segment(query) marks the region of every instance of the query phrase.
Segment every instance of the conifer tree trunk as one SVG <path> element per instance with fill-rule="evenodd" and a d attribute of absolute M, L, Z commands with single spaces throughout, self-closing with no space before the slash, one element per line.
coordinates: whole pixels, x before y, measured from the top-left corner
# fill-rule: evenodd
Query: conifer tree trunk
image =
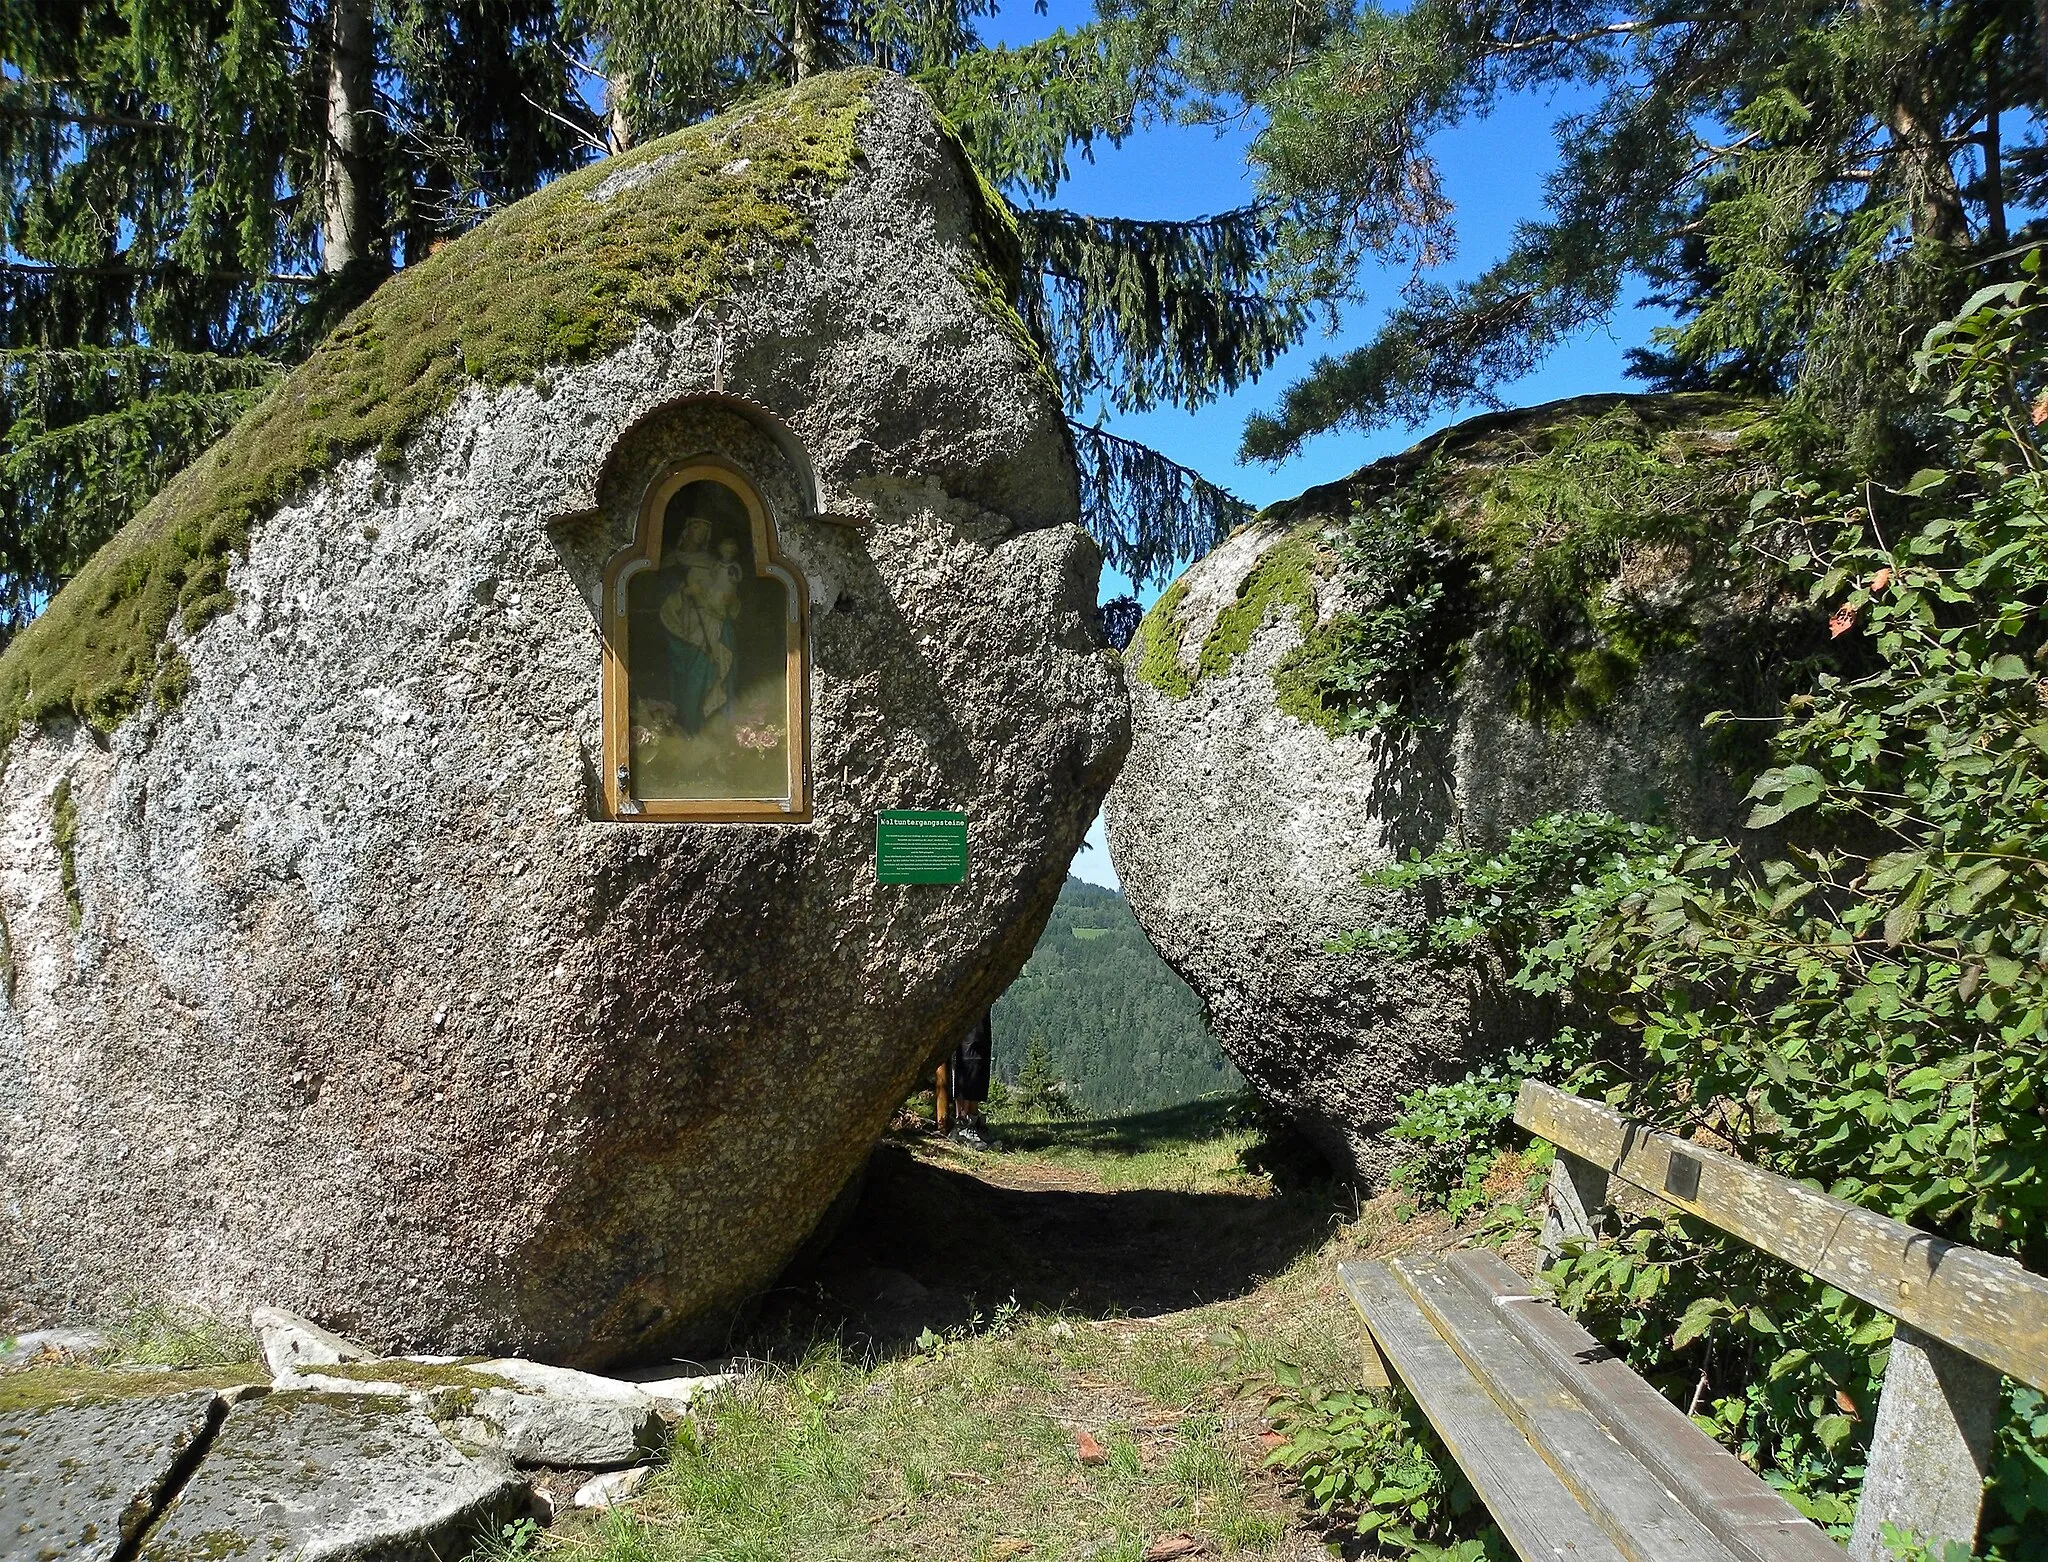
<path fill-rule="evenodd" d="M 792 11 L 790 46 L 796 80 L 802 81 L 822 68 L 822 49 L 818 17 L 810 0 L 796 0 Z"/>
<path fill-rule="evenodd" d="M 1915 84 L 1899 92 L 1893 101 L 1889 124 L 1901 158 L 1914 235 L 1952 246 L 1968 244 L 1970 234 L 1962 197 L 1944 144 L 1938 116 L 1930 112 L 1923 92 Z"/>
<path fill-rule="evenodd" d="M 1886 119 L 1897 153 L 1909 205 L 1913 236 L 1955 246 L 1969 242 L 1968 218 L 1945 143 L 1941 111 L 1934 105 L 1922 75 L 1915 31 L 1917 17 L 1895 0 L 1860 0 L 1860 9 L 1883 25 L 1900 46 Z"/>
<path fill-rule="evenodd" d="M 2035 0 L 2035 12 L 2037 31 L 2037 47 L 2039 51 L 2042 77 L 2037 86 L 2037 101 L 2048 101 L 2048 0 Z"/>
<path fill-rule="evenodd" d="M 330 31 L 327 82 L 326 150 L 322 171 L 323 223 L 323 269 L 330 274 L 359 269 L 368 259 L 373 227 L 372 214 L 373 193 L 368 148 L 373 63 L 370 0 L 333 0 L 329 18 Z"/>
<path fill-rule="evenodd" d="M 610 154 L 616 154 L 630 149 L 635 142 L 626 106 L 627 102 L 626 82 L 623 78 L 614 76 L 606 78 L 605 113 L 607 149 Z"/>

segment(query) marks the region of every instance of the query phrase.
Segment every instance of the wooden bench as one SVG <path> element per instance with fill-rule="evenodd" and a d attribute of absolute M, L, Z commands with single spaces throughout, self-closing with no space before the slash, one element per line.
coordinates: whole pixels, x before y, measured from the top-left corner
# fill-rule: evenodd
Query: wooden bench
<path fill-rule="evenodd" d="M 1368 1325 L 1367 1382 L 1387 1383 L 1396 1375 L 1421 1407 L 1523 1562 L 1842 1562 L 1843 1552 L 1745 1465 L 1490 1252 L 1463 1251 L 1445 1256 L 1340 1264 L 1340 1278 Z M 1934 1540 L 1974 1541 L 2002 1374 L 2048 1390 L 2048 1282 L 2012 1262 L 1943 1240 L 1533 1081 L 1522 1085 L 1514 1120 L 1558 1149 L 1546 1200 L 1545 1257 L 1592 1229 L 1614 1176 L 1891 1315 L 1897 1324 L 1849 1554 L 1853 1562 L 1887 1562 L 1886 1521 Z"/>

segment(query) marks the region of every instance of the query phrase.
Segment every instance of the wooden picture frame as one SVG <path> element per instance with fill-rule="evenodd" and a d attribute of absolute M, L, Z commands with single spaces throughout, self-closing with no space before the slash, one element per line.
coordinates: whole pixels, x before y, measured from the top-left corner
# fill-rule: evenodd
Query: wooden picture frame
<path fill-rule="evenodd" d="M 622 822 L 809 822 L 808 593 L 803 574 L 780 552 L 774 523 L 759 488 L 741 467 L 717 455 L 699 455 L 668 470 L 649 487 L 641 505 L 634 543 L 613 558 L 604 574 L 600 618 L 603 647 L 601 704 L 604 758 L 603 789 L 609 817 Z M 672 540 L 664 535 L 671 503 L 687 486 L 707 482 L 718 484 L 736 496 L 748 519 L 755 579 L 777 580 L 785 590 L 784 678 L 786 723 L 781 747 L 785 760 L 786 787 L 778 796 L 642 796 L 637 788 L 633 674 L 633 581 L 647 570 L 659 571 Z"/>

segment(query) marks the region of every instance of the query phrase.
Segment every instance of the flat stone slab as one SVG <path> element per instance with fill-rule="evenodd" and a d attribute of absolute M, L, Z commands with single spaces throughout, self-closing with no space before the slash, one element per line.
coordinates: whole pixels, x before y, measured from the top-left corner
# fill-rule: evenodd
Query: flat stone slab
<path fill-rule="evenodd" d="M 258 1336 L 263 1356 L 274 1376 L 315 1366 L 361 1361 L 372 1354 L 366 1347 L 325 1329 L 310 1320 L 276 1307 L 260 1306 L 253 1310 L 251 1323 Z"/>
<path fill-rule="evenodd" d="M 163 1374 L 37 1369 L 0 1376 L 0 1562 L 107 1562 L 149 1522 L 165 1489 L 226 1408 L 222 1394 L 211 1385 L 165 1394 Z"/>
<path fill-rule="evenodd" d="M 529 1489 L 506 1468 L 486 1465 L 458 1451 L 417 1404 L 403 1397 L 280 1391 L 234 1407 L 201 1466 L 142 1545 L 139 1562 L 272 1562 L 432 1562 L 466 1553 L 471 1542 L 525 1512 Z"/>
<path fill-rule="evenodd" d="M 279 1375 L 274 1386 L 280 1390 L 412 1396 L 460 1445 L 499 1448 L 518 1465 L 602 1469 L 633 1464 L 658 1454 L 668 1437 L 669 1422 L 685 1415 L 694 1396 L 723 1386 L 730 1378 L 670 1380 L 644 1385 L 515 1358 L 479 1359 L 408 1357 L 341 1363 Z"/>

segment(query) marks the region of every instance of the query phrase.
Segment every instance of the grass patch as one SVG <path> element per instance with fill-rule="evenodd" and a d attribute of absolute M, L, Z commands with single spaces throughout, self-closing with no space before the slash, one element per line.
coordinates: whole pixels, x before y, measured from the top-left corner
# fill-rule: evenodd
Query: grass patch
<path fill-rule="evenodd" d="M 1246 1165 L 1246 1157 L 1262 1140 L 1262 1130 L 1251 1121 L 1243 1098 L 1225 1095 L 1118 1119 L 1008 1120 L 994 1114 L 990 1128 L 997 1147 L 1029 1155 L 1033 1160 L 1086 1173 L 1091 1180 L 1108 1189 L 1152 1188 L 1175 1192 L 1271 1190 L 1267 1179 Z"/>
<path fill-rule="evenodd" d="M 1179 1528 L 1199 1529 L 1223 1556 L 1272 1555 L 1287 1532 L 1289 1515 L 1243 1450 L 1243 1414 L 1134 1398 L 1091 1430 L 1110 1455 L 1100 1466 L 1081 1465 L 1063 1391 L 1070 1375 L 1116 1370 L 1124 1354 L 1092 1337 L 1103 1331 L 1042 1319 L 945 1353 L 868 1366 L 822 1348 L 798 1366 L 759 1376 L 682 1433 L 668 1466 L 633 1511 L 612 1516 L 592 1534 L 560 1538 L 561 1554 L 606 1560 L 889 1556 L 956 1559 L 1091 1557 L 1136 1562 L 1151 1538 Z"/>
<path fill-rule="evenodd" d="M 915 1562 L 1138 1562 L 1150 1542 L 1186 1530 L 1215 1558 L 1294 1557 L 1320 1552 L 1322 1533 L 1287 1477 L 1264 1468 L 1267 1397 L 1283 1360 L 1335 1383 L 1352 1377 L 1357 1334 L 1333 1268 L 1371 1227 L 1332 1220 L 1328 1189 L 1287 1191 L 1249 1177 L 1241 1161 L 1251 1134 L 1241 1103 L 1224 1098 L 1113 1122 L 1067 1122 L 1003 1129 L 1004 1152 L 963 1157 L 934 1144 L 918 1150 L 935 1183 L 956 1187 L 963 1164 L 1007 1180 L 1005 1198 L 1046 1200 L 1010 1228 L 986 1219 L 937 1246 L 964 1263 L 1021 1237 L 1057 1247 L 1042 1218 L 1083 1201 L 1114 1206 L 1138 1226 L 1163 1220 L 1176 1203 L 1250 1203 L 1249 1216 L 1276 1225 L 1309 1221 L 1329 1233 L 1238 1295 L 1146 1316 L 1009 1302 L 893 1346 L 850 1349 L 839 1335 L 797 1339 L 691 1418 L 649 1486 L 625 1508 L 594 1516 L 566 1515 L 533 1545 L 542 1555 L 600 1562 L 781 1562 L 788 1557 Z M 1078 1432 L 1102 1446 L 1103 1462 L 1082 1464 Z M 907 1211 L 891 1203 L 887 1231 L 898 1234 Z M 1134 1228 L 1124 1253 L 1144 1252 L 1143 1234 Z M 934 1288 L 953 1283 L 920 1266 Z"/>
<path fill-rule="evenodd" d="M 104 1330 L 110 1345 L 104 1359 L 109 1366 L 156 1366 L 178 1369 L 237 1367 L 258 1363 L 260 1356 L 257 1340 L 248 1329 L 197 1309 L 162 1303 L 136 1303 Z"/>
<path fill-rule="evenodd" d="M 163 646 L 174 618 L 190 633 L 228 604 L 227 571 L 260 519 L 343 459 L 372 449 L 393 456 L 468 385 L 544 384 L 548 369 L 595 359 L 621 348 L 643 321 L 678 318 L 726 292 L 752 264 L 772 264 L 808 236 L 804 204 L 844 180 L 856 158 L 855 132 L 877 74 L 833 73 L 562 178 L 392 278 L 208 453 L 179 476 L 102 550 L 0 656 L 0 755 L 23 723 L 62 713 L 109 728 L 152 694 L 174 701 L 185 674 Z"/>

